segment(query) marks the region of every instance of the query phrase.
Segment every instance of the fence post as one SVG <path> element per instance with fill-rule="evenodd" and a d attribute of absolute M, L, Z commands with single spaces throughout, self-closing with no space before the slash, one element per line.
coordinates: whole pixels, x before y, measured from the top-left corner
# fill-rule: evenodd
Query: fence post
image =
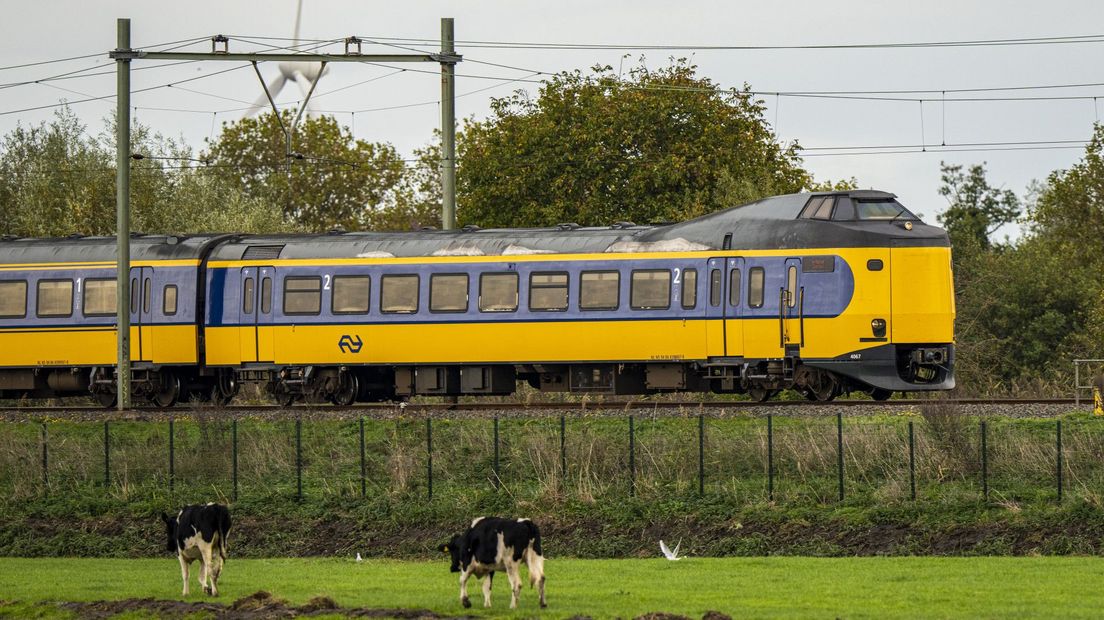
<path fill-rule="evenodd" d="M 238 422 L 235 417 L 232 421 L 232 472 L 233 494 L 233 499 L 236 503 L 238 497 Z"/>
<path fill-rule="evenodd" d="M 432 425 L 432 419 L 427 416 L 426 423 L 427 457 L 427 499 L 432 501 L 433 493 L 433 480 Z"/>
<path fill-rule="evenodd" d="M 495 416 L 493 420 L 493 488 L 497 491 L 500 487 L 500 470 L 499 472 L 500 456 L 499 429 L 499 417 Z"/>
<path fill-rule="evenodd" d="M 302 499 L 302 462 L 301 439 L 301 418 L 297 418 L 295 424 L 296 456 L 297 491 L 297 499 L 301 501 Z"/>
<path fill-rule="evenodd" d="M 561 414 L 560 419 L 560 445 L 561 475 L 561 491 L 565 491 L 566 489 L 567 468 L 566 461 L 566 422 L 565 415 Z"/>
<path fill-rule="evenodd" d="M 46 423 L 41 423 L 42 453 L 41 463 L 42 465 L 42 479 L 44 492 L 48 492 L 48 433 Z"/>
<path fill-rule="evenodd" d="M 774 473 L 773 450 L 773 415 L 767 414 L 767 426 L 768 444 L 767 448 L 768 466 L 768 497 L 769 501 L 774 501 Z"/>
<path fill-rule="evenodd" d="M 1063 460 L 1062 437 L 1062 422 L 1058 419 L 1056 429 L 1056 466 L 1057 488 L 1057 498 L 1059 503 L 1062 503 L 1063 493 Z"/>
<path fill-rule="evenodd" d="M 842 412 L 837 412 L 837 461 L 838 469 L 838 497 L 839 501 L 843 501 L 845 496 L 843 440 Z"/>
<path fill-rule="evenodd" d="M 704 496 L 704 480 L 705 476 L 704 469 L 704 415 L 699 413 L 698 420 L 698 444 L 699 483 L 699 495 Z"/>
<path fill-rule="evenodd" d="M 635 429 L 634 416 L 630 415 L 629 418 L 629 458 L 630 480 L 630 497 L 635 496 L 636 485 L 635 478 Z"/>
<path fill-rule="evenodd" d="M 175 474 L 174 441 L 174 420 L 171 415 L 168 421 L 169 445 L 169 487 L 170 495 L 174 493 Z"/>
<path fill-rule="evenodd" d="M 364 417 L 359 418 L 359 438 L 360 460 L 360 478 L 361 494 L 362 498 L 366 497 L 366 460 L 365 437 Z"/>
<path fill-rule="evenodd" d="M 109 422 L 105 420 L 104 423 L 104 486 L 106 489 L 110 484 L 110 445 Z"/>
<path fill-rule="evenodd" d="M 908 424 L 909 465 L 910 477 L 910 497 L 914 502 L 916 498 L 915 467 L 915 453 L 914 430 L 914 423 L 910 420 Z"/>
<path fill-rule="evenodd" d="M 984 499 L 987 503 L 989 499 L 988 476 L 987 440 L 987 424 L 984 420 L 980 422 L 981 438 L 981 451 L 983 494 Z"/>

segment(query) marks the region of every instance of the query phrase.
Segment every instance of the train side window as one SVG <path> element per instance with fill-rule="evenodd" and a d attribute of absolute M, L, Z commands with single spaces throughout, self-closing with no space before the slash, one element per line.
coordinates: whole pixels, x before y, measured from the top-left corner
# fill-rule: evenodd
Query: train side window
<path fill-rule="evenodd" d="M 322 279 L 317 276 L 300 276 L 298 277 L 285 277 L 284 282 L 284 295 L 283 310 L 285 315 L 315 315 L 320 313 L 321 301 Z"/>
<path fill-rule="evenodd" d="M 129 290 L 130 298 L 130 312 L 133 314 L 137 314 L 138 310 L 138 278 L 132 278 Z"/>
<path fill-rule="evenodd" d="M 794 308 L 797 302 L 797 270 L 796 266 L 790 266 L 787 271 L 787 282 L 786 286 L 787 298 L 787 307 Z"/>
<path fill-rule="evenodd" d="M 163 290 L 163 314 L 167 316 L 175 315 L 177 311 L 177 301 L 178 291 L 176 285 L 166 285 Z"/>
<path fill-rule="evenodd" d="M 697 293 L 697 269 L 686 269 L 683 273 L 683 287 L 681 293 L 681 305 L 683 309 L 692 309 L 696 307 Z"/>
<path fill-rule="evenodd" d="M 271 313 L 272 307 L 272 299 L 273 295 L 272 286 L 272 277 L 264 277 L 261 282 L 261 302 L 260 311 L 265 314 Z"/>
<path fill-rule="evenodd" d="M 737 306 L 740 304 L 741 284 L 741 272 L 739 268 L 730 269 L 729 293 L 730 297 L 729 302 L 730 306 Z"/>
<path fill-rule="evenodd" d="M 670 308 L 671 288 L 671 271 L 665 270 L 633 270 L 631 276 L 630 307 L 635 310 L 643 310 L 666 309 Z"/>
<path fill-rule="evenodd" d="M 145 278 L 143 286 L 143 313 L 147 315 L 150 311 L 151 305 L 151 278 Z"/>
<path fill-rule="evenodd" d="M 381 279 L 381 298 L 380 307 L 382 313 L 416 313 L 419 305 L 419 275 L 384 275 Z"/>
<path fill-rule="evenodd" d="M 530 297 L 529 308 L 533 311 L 565 311 L 568 306 L 568 290 L 569 278 L 567 273 L 561 272 L 535 272 L 530 275 Z"/>
<path fill-rule="evenodd" d="M 117 281 L 113 279 L 88 279 L 84 281 L 83 302 L 83 316 L 111 316 L 116 314 L 117 298 Z"/>
<path fill-rule="evenodd" d="M 255 283 L 253 277 L 249 277 L 245 279 L 243 286 L 242 303 L 242 312 L 245 314 L 252 314 L 254 309 L 255 295 Z"/>
<path fill-rule="evenodd" d="M 763 267 L 752 267 L 749 271 L 748 296 L 748 301 L 749 307 L 755 308 L 759 308 L 763 306 L 764 296 L 764 290 L 765 272 Z"/>
<path fill-rule="evenodd" d="M 469 284 L 469 276 L 465 274 L 432 274 L 430 282 L 430 312 L 466 312 L 468 308 Z"/>
<path fill-rule="evenodd" d="M 885 265 L 881 259 L 871 259 L 867 261 L 867 266 L 868 270 L 873 271 L 881 271 Z"/>
<path fill-rule="evenodd" d="M 580 278 L 580 288 L 579 307 L 583 310 L 616 310 L 619 306 L 619 279 L 620 273 L 616 271 L 583 271 Z"/>
<path fill-rule="evenodd" d="M 356 276 L 334 276 L 333 281 L 333 290 L 331 308 L 333 314 L 368 314 L 370 306 L 370 276 L 364 275 Z"/>
<path fill-rule="evenodd" d="M 41 317 L 67 317 L 72 315 L 73 299 L 73 280 L 39 280 L 37 287 L 37 315 Z"/>
<path fill-rule="evenodd" d="M 798 218 L 807 219 L 811 219 L 824 203 L 826 198 L 822 196 L 818 196 L 810 199 L 806 206 L 803 209 Z"/>
<path fill-rule="evenodd" d="M 480 312 L 509 312 L 516 311 L 518 306 L 518 288 L 519 282 L 518 273 L 485 273 L 480 275 L 480 286 L 478 303 Z"/>
<path fill-rule="evenodd" d="M 0 281 L 0 318 L 24 318 L 26 313 L 27 281 Z"/>
<path fill-rule="evenodd" d="M 712 269 L 710 275 L 710 306 L 717 306 L 720 304 L 722 295 L 721 288 L 722 280 L 721 271 L 718 269 Z"/>
<path fill-rule="evenodd" d="M 835 197 L 827 197 L 811 216 L 812 219 L 829 220 L 831 219 L 836 200 Z"/>

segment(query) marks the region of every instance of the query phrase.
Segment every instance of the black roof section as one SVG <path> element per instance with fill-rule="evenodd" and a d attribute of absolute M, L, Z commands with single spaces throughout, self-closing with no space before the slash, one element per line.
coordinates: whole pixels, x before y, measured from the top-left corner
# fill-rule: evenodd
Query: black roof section
<path fill-rule="evenodd" d="M 0 238 L 0 264 L 4 264 L 112 262 L 117 260 L 116 237 L 88 237 L 75 235 L 63 238 L 27 239 Z M 131 261 L 201 259 L 211 244 L 226 236 L 210 235 L 180 236 L 164 235 L 131 235 Z"/>

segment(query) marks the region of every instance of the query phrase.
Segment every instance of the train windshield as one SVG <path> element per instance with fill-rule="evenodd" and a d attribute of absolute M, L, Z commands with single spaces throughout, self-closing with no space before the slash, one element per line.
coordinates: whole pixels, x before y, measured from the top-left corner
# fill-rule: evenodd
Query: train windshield
<path fill-rule="evenodd" d="M 861 200 L 855 200 L 854 203 L 856 218 L 860 220 L 918 220 L 918 218 L 899 203 L 893 200 L 881 200 L 877 201 Z"/>

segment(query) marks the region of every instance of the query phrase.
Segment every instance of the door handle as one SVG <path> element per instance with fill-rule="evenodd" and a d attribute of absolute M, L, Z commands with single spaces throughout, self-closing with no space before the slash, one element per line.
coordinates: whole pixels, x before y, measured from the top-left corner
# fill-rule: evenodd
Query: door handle
<path fill-rule="evenodd" d="M 785 332 L 785 315 L 786 289 L 783 287 L 780 288 L 779 305 L 779 321 L 780 343 L 780 347 L 784 348 L 786 343 Z"/>
<path fill-rule="evenodd" d="M 804 347 L 805 343 L 804 330 L 804 287 L 800 287 L 799 296 L 799 314 L 800 336 L 800 347 Z"/>

